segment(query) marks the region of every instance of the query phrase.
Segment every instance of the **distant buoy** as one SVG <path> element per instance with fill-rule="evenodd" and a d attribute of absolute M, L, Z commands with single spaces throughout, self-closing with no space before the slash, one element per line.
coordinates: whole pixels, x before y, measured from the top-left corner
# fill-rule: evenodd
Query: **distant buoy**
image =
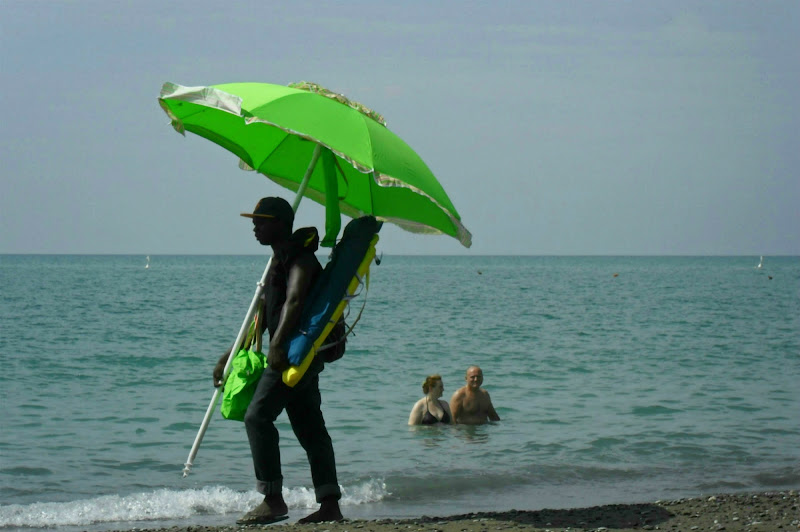
<path fill-rule="evenodd" d="M 482 271 L 481 270 L 477 270 L 477 273 L 480 275 L 482 275 Z"/>
<path fill-rule="evenodd" d="M 613 277 L 617 278 L 615 277 L 618 277 L 619 274 L 618 273 L 614 273 L 613 276 Z"/>

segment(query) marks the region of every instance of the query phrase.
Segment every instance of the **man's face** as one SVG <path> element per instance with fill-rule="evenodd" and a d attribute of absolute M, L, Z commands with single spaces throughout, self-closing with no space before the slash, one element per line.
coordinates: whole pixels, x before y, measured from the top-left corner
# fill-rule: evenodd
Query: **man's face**
<path fill-rule="evenodd" d="M 476 390 L 482 385 L 483 379 L 482 371 L 478 368 L 473 367 L 468 370 L 465 378 L 467 385 L 470 389 Z"/>
<path fill-rule="evenodd" d="M 280 235 L 281 225 L 278 219 L 274 218 L 253 218 L 253 231 L 256 239 L 263 245 L 271 245 Z"/>

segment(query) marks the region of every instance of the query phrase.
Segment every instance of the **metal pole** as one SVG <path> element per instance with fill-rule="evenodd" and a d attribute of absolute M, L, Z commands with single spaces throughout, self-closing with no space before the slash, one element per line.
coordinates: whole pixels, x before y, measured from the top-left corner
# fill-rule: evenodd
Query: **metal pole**
<path fill-rule="evenodd" d="M 231 355 L 228 359 L 224 368 L 222 382 L 226 381 L 230 368 L 231 362 L 244 338 L 257 309 L 259 300 L 263 292 L 272 257 L 270 257 L 261 279 L 257 284 L 255 293 L 231 350 Z M 222 387 L 215 390 L 191 449 L 183 470 L 183 477 L 188 476 L 199 449 L 221 393 Z M 312 173 L 321 153 L 321 147 L 318 143 L 315 147 L 311 160 L 297 192 L 292 208 L 296 212 L 303 195 L 307 187 Z"/>

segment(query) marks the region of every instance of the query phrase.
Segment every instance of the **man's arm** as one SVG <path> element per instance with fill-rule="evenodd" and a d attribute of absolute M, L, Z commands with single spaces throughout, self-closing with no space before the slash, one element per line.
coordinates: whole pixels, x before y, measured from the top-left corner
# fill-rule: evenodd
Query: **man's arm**
<path fill-rule="evenodd" d="M 463 394 L 460 388 L 453 395 L 450 402 L 450 406 L 452 414 L 451 418 L 453 423 L 454 424 L 458 423 L 460 413 L 462 409 L 463 405 L 462 406 Z"/>
<path fill-rule="evenodd" d="M 302 255 L 292 266 L 288 274 L 286 300 L 282 308 L 278 325 L 270 340 L 267 360 L 269 367 L 276 371 L 283 371 L 289 367 L 286 350 L 283 346 L 296 327 L 302 312 L 303 305 L 310 289 L 315 265 L 314 264 L 315 257 L 308 255 Z"/>
<path fill-rule="evenodd" d="M 484 392 L 486 393 L 486 400 L 488 401 L 487 414 L 489 420 L 494 421 L 500 421 L 500 417 L 495 410 L 488 392 Z"/>

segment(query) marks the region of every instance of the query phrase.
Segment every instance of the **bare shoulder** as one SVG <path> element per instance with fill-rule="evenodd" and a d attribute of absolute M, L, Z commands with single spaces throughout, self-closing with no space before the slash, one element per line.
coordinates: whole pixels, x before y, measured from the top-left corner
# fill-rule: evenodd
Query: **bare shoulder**
<path fill-rule="evenodd" d="M 298 268 L 304 270 L 310 270 L 316 267 L 319 263 L 319 262 L 315 255 L 311 253 L 300 253 L 296 259 L 292 264 L 292 269 Z"/>
<path fill-rule="evenodd" d="M 486 404 L 491 404 L 491 400 L 490 395 L 488 391 L 481 388 L 482 389 L 479 389 L 481 401 L 485 403 Z"/>
<path fill-rule="evenodd" d="M 292 264 L 288 273 L 288 292 L 298 294 L 303 298 L 311 283 L 315 270 L 319 267 L 319 263 L 314 255 L 310 253 L 302 253 Z"/>
<path fill-rule="evenodd" d="M 423 415 L 423 405 L 424 399 L 420 399 L 415 403 L 410 412 L 409 416 L 408 425 L 416 425 L 420 423 Z"/>

